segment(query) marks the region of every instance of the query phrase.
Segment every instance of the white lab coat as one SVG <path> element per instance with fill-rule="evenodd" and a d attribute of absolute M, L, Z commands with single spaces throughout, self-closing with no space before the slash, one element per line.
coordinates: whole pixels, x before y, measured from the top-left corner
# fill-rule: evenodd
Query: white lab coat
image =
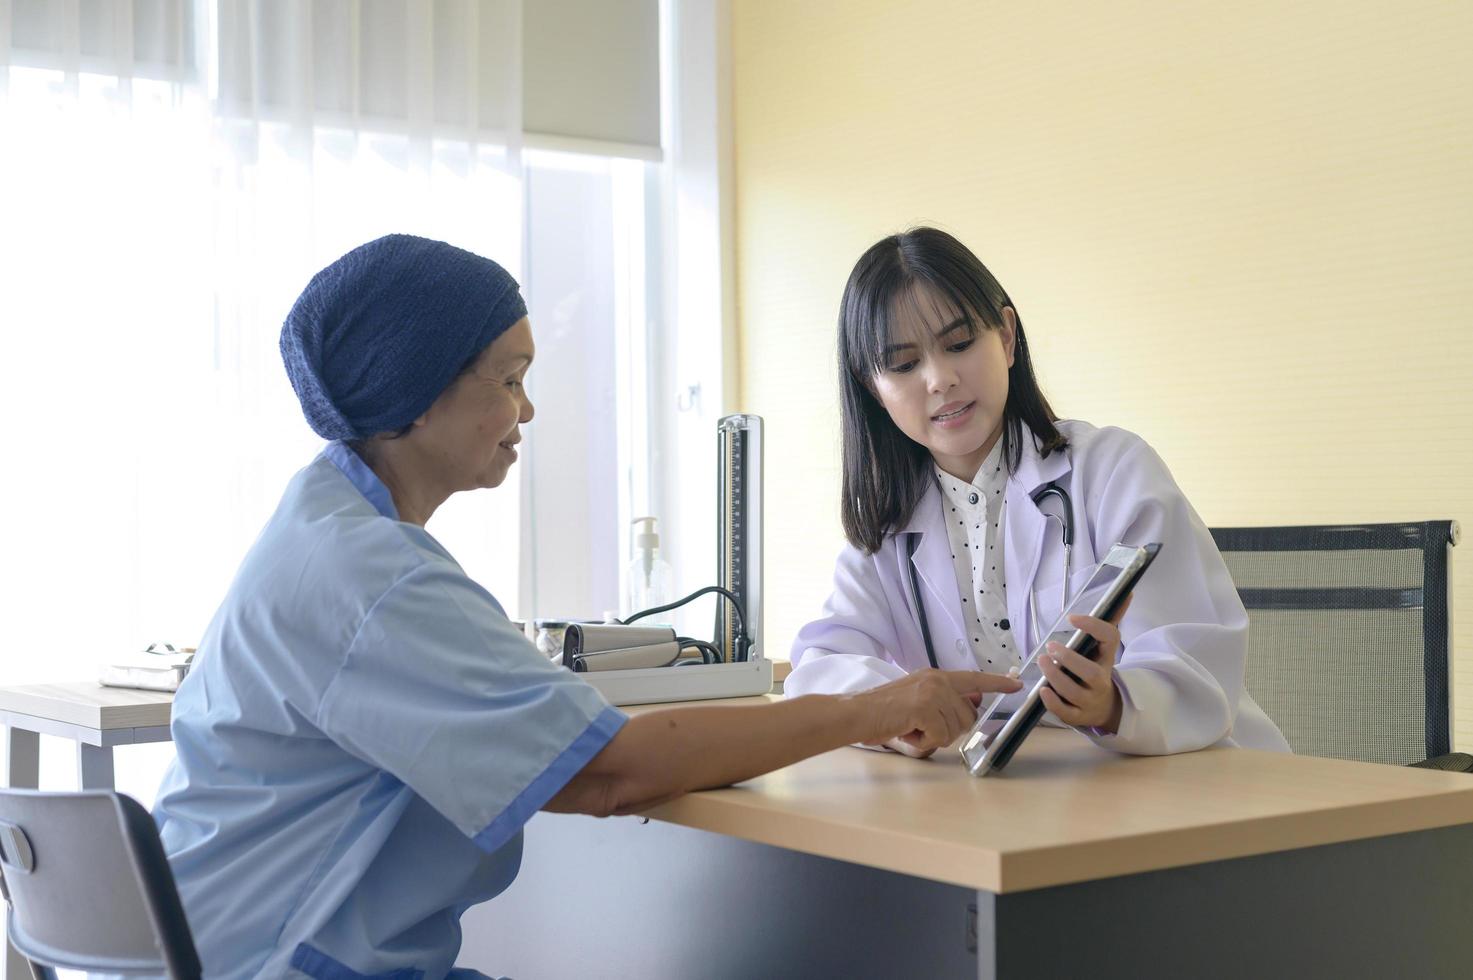
<path fill-rule="evenodd" d="M 1131 754 L 1171 754 L 1219 744 L 1288 751 L 1286 739 L 1247 693 L 1244 683 L 1248 617 L 1210 533 L 1149 444 L 1131 432 L 1067 420 L 1058 424 L 1070 441 L 1069 450 L 1042 459 L 1025 427 L 1020 464 L 1007 480 L 1004 526 L 1008 616 L 1019 649 L 1028 652 L 1060 612 L 1064 556 L 1059 521 L 1046 518 L 1029 494 L 1054 480 L 1072 496 L 1075 537 L 1070 571 L 1071 594 L 1085 582 L 1112 545 L 1162 542 L 1162 550 L 1135 590 L 1133 602 L 1120 625 L 1123 643 L 1115 672 L 1124 706 L 1118 734 L 1089 736 L 1104 747 Z M 819 618 L 800 629 L 792 649 L 793 671 L 784 684 L 788 697 L 869 689 L 930 665 L 911 596 L 904 535 L 918 531 L 922 537 L 914 555 L 938 663 L 943 669 L 977 669 L 967 638 L 939 489 L 928 488 L 909 521 L 871 556 L 848 545 L 838 558 L 833 591 Z M 1041 624 L 1031 621 L 1029 593 L 1035 593 Z M 1056 514 L 1057 497 L 1046 499 Z"/>

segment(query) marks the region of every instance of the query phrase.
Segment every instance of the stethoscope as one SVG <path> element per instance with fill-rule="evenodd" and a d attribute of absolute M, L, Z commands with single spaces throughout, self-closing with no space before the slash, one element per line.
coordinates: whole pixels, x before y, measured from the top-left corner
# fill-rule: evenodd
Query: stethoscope
<path fill-rule="evenodd" d="M 1060 522 L 1063 547 L 1063 573 L 1061 589 L 1061 612 L 1067 604 L 1069 591 L 1069 577 L 1074 531 L 1072 500 L 1068 492 L 1055 481 L 1047 484 L 1030 494 L 1031 501 L 1042 510 L 1041 501 L 1048 496 L 1057 496 L 1061 505 L 1061 515 L 1044 514 L 1045 521 L 1052 517 Z M 918 572 L 913 557 L 919 545 L 920 532 L 913 532 L 907 535 L 907 560 L 913 604 L 916 610 L 927 655 L 931 667 L 938 668 L 939 664 L 934 649 L 920 588 Z M 1030 588 L 1029 605 L 1035 630 L 1039 621 L 1036 593 Z"/>

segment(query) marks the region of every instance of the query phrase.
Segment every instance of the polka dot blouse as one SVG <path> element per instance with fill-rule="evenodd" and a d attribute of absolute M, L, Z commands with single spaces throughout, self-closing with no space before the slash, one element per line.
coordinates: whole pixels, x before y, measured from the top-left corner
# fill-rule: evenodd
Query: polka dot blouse
<path fill-rule="evenodd" d="M 1002 442 L 1000 438 L 969 483 L 937 469 L 936 474 L 943 494 L 942 509 L 947 526 L 967 642 L 979 668 L 990 672 L 1003 673 L 1022 662 L 1007 621 L 1003 520 L 1007 475 L 1002 464 Z"/>

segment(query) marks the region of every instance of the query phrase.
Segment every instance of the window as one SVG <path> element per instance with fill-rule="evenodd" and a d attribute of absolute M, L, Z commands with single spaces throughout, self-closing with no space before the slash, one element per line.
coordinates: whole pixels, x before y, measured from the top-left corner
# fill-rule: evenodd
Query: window
<path fill-rule="evenodd" d="M 540 353 L 528 384 L 539 413 L 526 433 L 522 465 L 502 489 L 453 497 L 428 526 L 513 615 L 594 615 L 617 606 L 633 452 L 644 447 L 626 428 L 640 394 L 617 372 L 646 330 L 645 211 L 655 163 L 528 150 L 516 168 L 501 148 L 439 139 L 416 145 L 403 135 L 219 119 L 197 87 L 134 78 L 125 93 L 116 77 L 12 66 L 0 105 L 0 338 L 0 399 L 13 431 L 0 502 L 12 516 L 4 577 L 9 648 L 0 684 L 92 677 L 107 656 L 154 641 L 196 643 L 291 474 L 311 460 L 321 443 L 304 423 L 281 364 L 276 338 L 292 300 L 316 270 L 355 244 L 394 230 L 436 236 L 498 259 L 523 281 Z M 166 746 L 118 762 L 119 787 L 151 801 Z M 63 746 L 49 745 L 43 753 L 43 781 L 67 786 L 74 766 Z"/>

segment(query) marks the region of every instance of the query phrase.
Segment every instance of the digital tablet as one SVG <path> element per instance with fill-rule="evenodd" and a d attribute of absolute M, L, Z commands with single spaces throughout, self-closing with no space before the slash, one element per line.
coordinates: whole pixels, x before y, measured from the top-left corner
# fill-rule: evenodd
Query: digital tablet
<path fill-rule="evenodd" d="M 1069 626 L 1068 616 L 1082 614 L 1105 620 L 1113 618 L 1160 549 L 1159 542 L 1138 547 L 1115 544 L 1083 588 L 1070 600 L 1050 631 L 1025 662 L 1025 667 L 1041 654 L 1049 641 L 1057 639 L 1067 647 L 1093 659 L 1099 645 L 1093 636 Z M 1048 681 L 1041 678 L 1028 692 L 1022 704 L 1007 711 L 999 710 L 1004 699 L 997 698 L 962 741 L 961 755 L 963 763 L 973 775 L 984 776 L 1003 769 L 1026 737 L 1047 711 L 1039 693 Z M 1062 639 L 1060 629 L 1068 636 Z"/>

